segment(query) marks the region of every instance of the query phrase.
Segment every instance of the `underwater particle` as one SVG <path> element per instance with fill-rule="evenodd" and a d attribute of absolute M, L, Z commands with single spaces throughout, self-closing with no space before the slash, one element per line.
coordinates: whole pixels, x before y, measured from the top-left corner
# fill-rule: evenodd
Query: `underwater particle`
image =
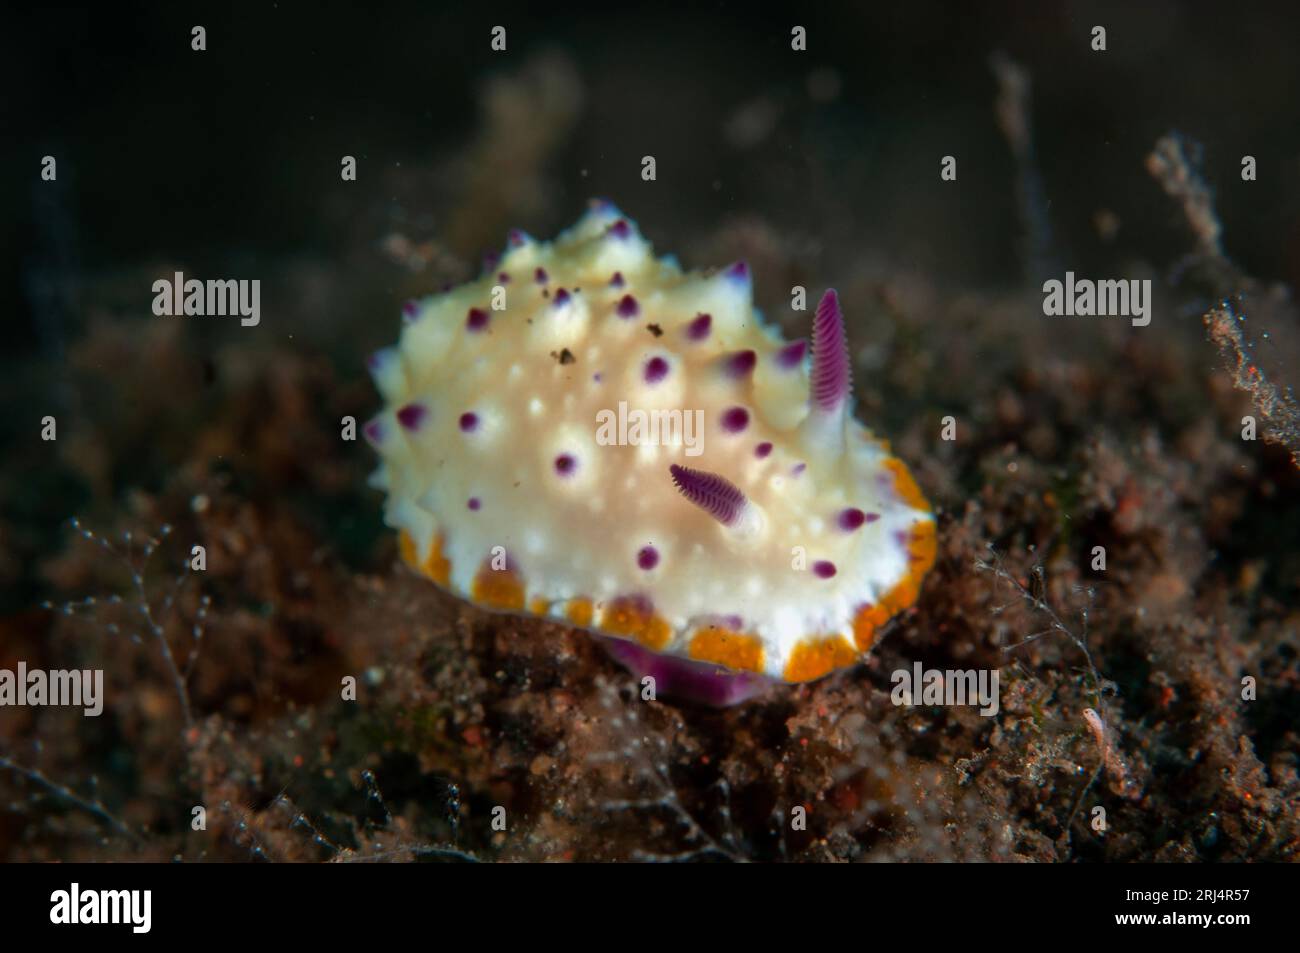
<path fill-rule="evenodd" d="M 544 243 L 512 231 L 498 267 L 504 274 L 533 275 L 537 285 L 510 294 L 507 308 L 470 320 L 491 294 L 494 273 L 419 301 L 396 346 L 369 366 L 386 407 L 365 430 L 381 461 L 371 483 L 385 492 L 384 521 L 399 532 L 403 558 L 416 570 L 459 596 L 486 607 L 564 621 L 605 636 L 619 660 L 641 674 L 652 671 L 694 700 L 733 703 L 780 682 L 810 681 L 859 660 L 890 618 L 914 603 L 935 555 L 935 518 L 906 466 L 851 413 L 852 365 L 840 300 L 829 290 L 817 306 L 808 340 L 786 341 L 754 311 L 752 271 L 743 261 L 713 272 L 685 272 L 673 257 L 656 258 L 634 222 L 602 202 L 557 239 Z M 592 373 L 574 374 L 562 366 L 578 358 L 592 363 Z M 811 565 L 792 566 L 792 551 L 815 551 Z M 493 553 L 505 548 L 509 570 L 490 569 Z M 663 332 L 651 343 L 641 330 L 648 322 Z M 698 409 L 703 433 L 684 427 Z"/>

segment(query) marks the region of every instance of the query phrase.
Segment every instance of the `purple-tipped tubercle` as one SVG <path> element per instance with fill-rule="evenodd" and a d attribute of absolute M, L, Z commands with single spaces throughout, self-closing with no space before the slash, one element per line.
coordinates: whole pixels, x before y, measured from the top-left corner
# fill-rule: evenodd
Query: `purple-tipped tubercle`
<path fill-rule="evenodd" d="M 675 485 L 686 499 L 707 512 L 725 526 L 735 526 L 748 503 L 743 491 L 719 475 L 678 465 L 673 463 L 669 469 Z"/>
<path fill-rule="evenodd" d="M 811 380 L 811 395 L 814 406 L 818 409 L 829 412 L 839 409 L 848 399 L 851 389 L 851 365 L 844 322 L 835 290 L 830 288 L 824 295 L 819 304 L 814 318 L 812 339 L 813 361 Z"/>
<path fill-rule="evenodd" d="M 427 409 L 423 405 L 416 403 L 409 403 L 398 409 L 396 413 L 396 417 L 403 428 L 413 432 L 419 428 L 427 413 Z"/>
<path fill-rule="evenodd" d="M 710 314 L 705 313 L 701 313 L 687 325 L 687 337 L 692 341 L 701 341 L 707 339 L 711 330 L 712 319 Z"/>
<path fill-rule="evenodd" d="M 466 322 L 466 328 L 471 332 L 480 332 L 487 328 L 489 321 L 489 316 L 486 310 L 479 308 L 470 308 L 467 315 Z"/>
<path fill-rule="evenodd" d="M 618 315 L 623 318 L 632 318 L 638 315 L 640 310 L 639 305 L 635 298 L 630 294 L 625 294 L 618 303 L 616 310 Z"/>
<path fill-rule="evenodd" d="M 730 279 L 741 281 L 748 281 L 750 277 L 750 272 L 748 264 L 742 260 L 734 263 L 726 269 L 725 274 Z"/>
<path fill-rule="evenodd" d="M 757 356 L 754 350 L 742 350 L 729 355 L 723 358 L 723 365 L 727 374 L 737 378 L 745 377 L 753 372 L 757 363 Z"/>
<path fill-rule="evenodd" d="M 807 342 L 801 339 L 786 345 L 777 352 L 776 361 L 779 368 L 783 370 L 792 370 L 798 368 L 803 362 L 807 349 Z"/>
<path fill-rule="evenodd" d="M 748 426 L 750 418 L 749 412 L 743 407 L 730 407 L 722 413 L 721 423 L 724 430 L 730 433 L 739 433 L 745 430 Z"/>
<path fill-rule="evenodd" d="M 647 384 L 656 384 L 662 381 L 669 373 L 670 367 L 666 359 L 660 356 L 655 356 L 646 362 L 644 370 L 644 378 Z"/>

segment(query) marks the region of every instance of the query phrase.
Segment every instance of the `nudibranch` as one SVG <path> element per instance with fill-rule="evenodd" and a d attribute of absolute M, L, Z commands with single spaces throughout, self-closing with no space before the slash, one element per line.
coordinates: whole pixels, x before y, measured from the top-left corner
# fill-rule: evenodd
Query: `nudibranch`
<path fill-rule="evenodd" d="M 562 621 L 606 637 L 615 656 L 640 674 L 655 674 L 659 691 L 722 705 L 748 697 L 774 682 L 807 682 L 859 660 L 889 618 L 912 604 L 936 553 L 935 524 L 929 506 L 905 465 L 851 415 L 851 358 L 837 292 L 828 290 L 815 311 L 809 340 L 786 341 L 752 306 L 752 275 L 743 261 L 712 272 L 685 272 L 672 256 L 656 258 L 634 223 L 608 202 L 596 202 L 578 223 L 549 243 L 512 231 L 503 254 L 491 256 L 481 278 L 404 306 L 400 344 L 374 354 L 369 367 L 386 406 L 363 430 L 382 460 L 371 484 L 386 493 L 385 523 L 397 530 L 404 561 L 451 592 L 483 607 Z"/>

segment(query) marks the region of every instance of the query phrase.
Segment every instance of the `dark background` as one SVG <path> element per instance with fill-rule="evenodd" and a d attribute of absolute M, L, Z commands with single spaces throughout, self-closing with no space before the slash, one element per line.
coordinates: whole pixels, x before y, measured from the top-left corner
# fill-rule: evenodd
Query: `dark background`
<path fill-rule="evenodd" d="M 14 359 L 54 342 L 78 321 L 78 297 L 50 303 L 39 289 L 158 257 L 184 260 L 196 274 L 291 253 L 328 255 L 355 237 L 359 216 L 390 201 L 380 171 L 452 155 L 474 131 L 477 91 L 486 75 L 514 68 L 538 49 L 557 48 L 574 61 L 586 91 L 584 109 L 560 156 L 555 221 L 530 223 L 540 236 L 569 221 L 588 195 L 608 195 L 626 207 L 663 248 L 735 209 L 759 208 L 780 226 L 816 234 L 829 209 L 852 209 L 852 232 L 829 239 L 886 246 L 898 259 L 954 282 L 993 284 L 1018 279 L 1013 165 L 992 117 L 991 51 L 1003 50 L 1032 72 L 1037 152 L 1054 229 L 1080 268 L 1096 257 L 1090 215 L 1103 204 L 1122 215 L 1126 244 L 1146 249 L 1179 248 L 1178 218 L 1141 166 L 1156 137 L 1176 129 L 1203 143 L 1231 253 L 1251 274 L 1295 283 L 1300 274 L 1300 128 L 1295 111 L 1300 23 L 1294 5 L 1149 3 L 791 4 L 706 3 L 647 7 L 478 4 L 279 3 L 54 6 L 6 11 L 1 67 L 5 89 L 3 199 L 0 232 L 5 354 Z M 719 132 L 736 108 L 757 95 L 787 102 L 772 134 L 752 149 L 731 148 Z M 813 109 L 802 94 L 807 75 L 819 66 L 837 70 L 842 86 L 834 102 Z M 959 157 L 959 181 L 941 186 L 936 169 L 943 153 Z M 337 164 L 344 153 L 361 159 L 359 182 L 341 183 Z M 1237 177 L 1241 154 L 1258 158 L 1259 180 L 1244 188 Z M 500 21 L 510 31 L 506 55 L 489 51 L 489 30 Z M 58 185 L 39 181 L 40 156 L 59 158 Z M 208 28 L 208 51 L 191 52 L 189 30 L 197 22 Z M 657 156 L 658 183 L 641 183 L 639 158 Z M 808 52 L 790 51 L 790 25 L 808 28 Z M 1089 50 L 1092 25 L 1108 27 L 1108 52 Z"/>

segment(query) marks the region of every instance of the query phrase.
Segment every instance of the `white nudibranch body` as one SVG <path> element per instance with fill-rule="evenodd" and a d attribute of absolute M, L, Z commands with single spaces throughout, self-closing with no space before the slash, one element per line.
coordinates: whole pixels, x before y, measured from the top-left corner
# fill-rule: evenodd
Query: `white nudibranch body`
<path fill-rule="evenodd" d="M 787 342 L 754 311 L 749 269 L 741 263 L 713 273 L 684 272 L 672 258 L 656 258 L 634 224 L 608 203 L 598 201 L 576 225 L 548 244 L 512 232 L 507 250 L 480 279 L 407 305 L 400 345 L 376 354 L 370 366 L 386 407 L 364 430 L 382 461 L 371 482 L 386 493 L 385 523 L 398 530 L 405 561 L 457 595 L 487 607 L 552 618 L 634 642 L 655 652 L 791 681 L 806 681 L 858 660 L 888 618 L 912 604 L 935 555 L 935 520 L 906 467 L 850 415 L 850 358 L 835 292 L 826 292 L 814 321 L 811 345 Z"/>

